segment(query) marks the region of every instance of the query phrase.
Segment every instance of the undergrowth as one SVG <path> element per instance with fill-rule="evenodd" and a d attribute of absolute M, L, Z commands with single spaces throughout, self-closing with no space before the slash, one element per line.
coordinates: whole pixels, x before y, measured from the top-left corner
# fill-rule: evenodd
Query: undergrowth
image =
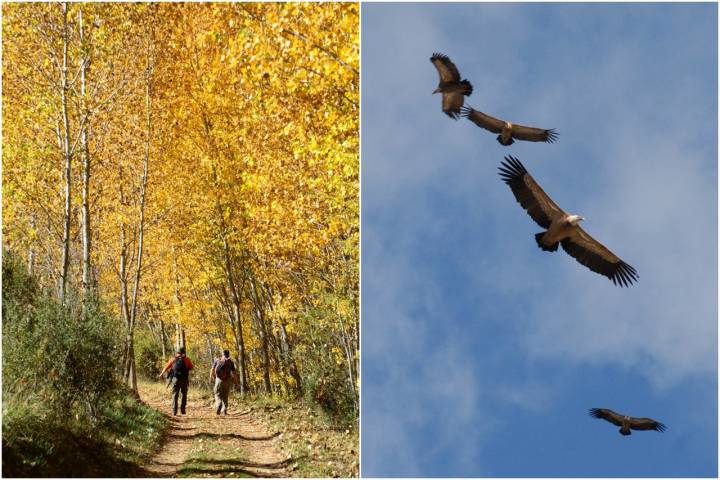
<path fill-rule="evenodd" d="M 293 477 L 357 477 L 359 473 L 359 441 L 357 421 L 343 422 L 315 404 L 300 400 L 290 401 L 273 396 L 259 395 L 247 398 L 243 402 L 245 406 L 253 409 L 259 419 L 268 426 L 271 432 L 281 432 L 276 439 L 281 450 L 290 454 L 293 460 L 289 468 Z"/>
<path fill-rule="evenodd" d="M 62 477 L 70 475 L 83 477 L 104 476 L 124 477 L 145 476 L 138 466 L 150 458 L 161 442 L 168 421 L 162 414 L 140 402 L 126 392 L 119 392 L 103 408 L 99 415 L 100 419 L 95 426 L 86 422 L 81 412 L 67 411 L 64 416 L 49 413 L 39 397 L 29 398 L 3 397 L 3 418 L 2 473 L 4 477 Z"/>
<path fill-rule="evenodd" d="M 137 465 L 148 456 L 159 442 L 166 427 L 166 420 L 161 414 L 139 402 L 134 395 L 119 383 L 116 368 L 119 347 L 117 330 L 103 305 L 91 299 L 83 300 L 72 290 L 63 305 L 50 293 L 39 288 L 36 279 L 27 273 L 22 263 L 9 252 L 4 251 L 2 266 L 2 371 L 3 393 L 2 416 L 2 476 L 137 476 L 142 474 Z"/>

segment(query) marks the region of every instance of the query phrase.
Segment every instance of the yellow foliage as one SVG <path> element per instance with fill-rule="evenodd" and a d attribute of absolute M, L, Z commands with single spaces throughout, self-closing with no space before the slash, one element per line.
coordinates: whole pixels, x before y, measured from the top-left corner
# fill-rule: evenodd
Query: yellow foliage
<path fill-rule="evenodd" d="M 75 19 L 80 8 L 95 23 L 92 47 L 81 47 L 73 22 L 70 57 L 77 63 L 84 48 L 92 48 L 90 105 L 101 106 L 90 118 L 91 183 L 93 244 L 92 257 L 99 292 L 120 316 L 118 264 L 123 244 L 131 261 L 136 253 L 139 210 L 139 190 L 146 140 L 145 86 L 151 78 L 149 174 L 144 255 L 139 305 L 166 321 L 185 326 L 190 344 L 202 345 L 206 336 L 214 346 L 239 345 L 232 315 L 240 318 L 251 386 L 263 382 L 263 338 L 269 336 L 274 349 L 283 350 L 282 326 L 302 371 L 303 352 L 310 352 L 318 335 L 331 344 L 333 363 L 348 362 L 341 343 L 355 350 L 351 368 L 357 386 L 359 222 L 359 3 L 163 3 L 159 4 L 72 4 L 69 18 Z M 57 229 L 63 206 L 59 194 L 62 160 L 56 138 L 58 90 L 42 77 L 57 75 L 56 60 L 43 43 L 42 27 L 58 21 L 59 5 L 3 4 L 3 191 L 4 236 L 6 245 L 24 254 L 44 252 L 44 277 L 52 283 L 58 262 Z M 272 358 L 272 383 L 295 386 L 283 360 Z M 80 269 L 79 243 L 73 246 L 73 276 L 77 283 Z M 79 157 L 74 158 L 74 185 L 82 182 Z M 233 285 L 238 291 L 239 310 L 233 314 Z M 81 111 L 71 111 L 73 129 L 77 129 Z M 73 238 L 79 238 L 78 216 L 73 219 Z M 80 188 L 75 189 L 73 203 L 81 205 Z"/>

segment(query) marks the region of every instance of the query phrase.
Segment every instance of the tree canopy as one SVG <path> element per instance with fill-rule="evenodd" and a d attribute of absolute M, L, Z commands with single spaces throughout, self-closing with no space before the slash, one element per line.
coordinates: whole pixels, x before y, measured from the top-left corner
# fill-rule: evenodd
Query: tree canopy
<path fill-rule="evenodd" d="M 126 378 L 134 377 L 134 331 L 152 348 L 165 353 L 174 328 L 184 331 L 190 348 L 209 359 L 223 348 L 230 348 L 241 364 L 243 390 L 307 395 L 333 411 L 357 411 L 359 330 L 359 4 L 350 3 L 304 4 L 214 3 L 198 4 L 51 3 L 3 5 L 3 246 L 21 258 L 42 285 L 64 293 L 64 282 L 102 300 L 126 330 Z"/>

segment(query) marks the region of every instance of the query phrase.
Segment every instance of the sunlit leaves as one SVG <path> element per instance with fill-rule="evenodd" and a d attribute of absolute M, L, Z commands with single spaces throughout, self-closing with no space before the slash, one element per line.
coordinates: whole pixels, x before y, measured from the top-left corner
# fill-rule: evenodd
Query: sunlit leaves
<path fill-rule="evenodd" d="M 146 29 L 153 31 L 152 124 L 145 266 L 139 302 L 171 323 L 180 323 L 187 329 L 189 341 L 200 343 L 204 334 L 225 345 L 233 344 L 233 333 L 227 325 L 229 287 L 227 257 L 233 260 L 232 274 L 244 290 L 250 275 L 262 286 L 264 320 L 277 345 L 282 324 L 300 353 L 329 344 L 333 363 L 348 361 L 343 342 L 352 348 L 351 371 L 357 372 L 359 224 L 359 5 L 343 3 L 162 3 L 158 4 L 82 4 L 87 18 L 95 20 L 91 80 L 97 83 L 90 104 L 98 106 L 117 85 L 124 86 L 93 119 L 91 144 L 94 166 L 93 202 L 94 254 L 100 293 L 114 305 L 118 304 L 117 262 L 123 230 L 131 247 L 137 236 L 138 191 L 144 148 Z M 48 4 L 37 10 L 4 4 L 4 64 L 14 68 L 4 70 L 4 209 L 7 241 L 25 249 L 35 230 L 49 231 L 62 208 L 58 194 L 61 163 L 54 131 L 56 111 L 52 88 L 30 88 L 54 65 L 32 23 L 55 14 L 56 5 Z M 259 383 L 259 333 L 249 292 L 243 290 L 241 307 L 252 384 Z M 277 363 L 273 360 L 273 382 L 293 384 Z M 35 229 L 29 227 L 30 214 L 45 214 Z M 32 198 L 40 198 L 43 208 L 30 206 Z M 50 256 L 56 247 L 46 234 Z M 81 4 L 73 4 L 73 16 Z"/>

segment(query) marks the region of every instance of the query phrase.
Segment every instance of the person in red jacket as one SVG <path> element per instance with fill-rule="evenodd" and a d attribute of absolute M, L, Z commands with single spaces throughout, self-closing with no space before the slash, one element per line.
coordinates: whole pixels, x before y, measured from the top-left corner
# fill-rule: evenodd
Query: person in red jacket
<path fill-rule="evenodd" d="M 172 381 L 173 389 L 172 400 L 173 416 L 177 415 L 178 405 L 178 394 L 182 393 L 181 407 L 180 408 L 182 414 L 186 414 L 187 393 L 189 382 L 189 372 L 193 369 L 193 365 L 190 359 L 185 354 L 185 348 L 181 347 L 177 351 L 176 355 L 169 361 L 158 377 L 160 378 L 167 372 L 172 370 Z"/>

